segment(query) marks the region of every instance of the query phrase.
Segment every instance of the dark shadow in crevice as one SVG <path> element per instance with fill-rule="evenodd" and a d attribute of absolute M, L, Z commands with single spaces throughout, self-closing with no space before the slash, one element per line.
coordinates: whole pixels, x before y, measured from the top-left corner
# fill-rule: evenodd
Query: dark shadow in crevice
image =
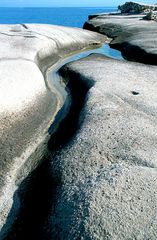
<path fill-rule="evenodd" d="M 68 67 L 65 67 L 60 69 L 59 74 L 68 82 L 67 89 L 71 99 L 70 102 L 70 108 L 68 114 L 60 124 L 59 127 L 52 138 L 50 140 L 48 144 L 49 149 L 52 150 L 57 150 L 66 146 L 75 134 L 80 127 L 79 124 L 79 116 L 85 102 L 87 93 L 92 86 L 94 85 L 94 81 L 90 79 L 86 79 L 86 78 L 81 76 L 80 74 L 75 71 L 69 70 Z"/>
<path fill-rule="evenodd" d="M 123 57 L 128 61 L 130 61 L 142 63 L 152 65 L 157 65 L 157 54 L 154 54 L 148 53 L 143 49 L 140 48 L 140 47 L 127 43 L 129 42 L 124 42 L 121 44 L 113 44 L 111 41 L 110 47 L 115 49 L 121 51 Z"/>
<path fill-rule="evenodd" d="M 17 217 L 11 229 L 8 233 L 3 239 L 6 240 L 15 240 L 34 239 L 36 240 L 45 239 L 44 233 L 47 232 L 44 228 L 53 200 L 53 196 L 55 196 L 55 192 L 57 184 L 51 175 L 49 170 L 50 168 L 50 163 L 48 158 L 42 161 L 41 165 L 37 167 L 37 169 L 32 172 L 20 185 L 20 186 L 14 195 L 14 201 L 11 212 L 15 210 L 14 206 L 17 202 L 17 199 L 19 199 L 20 203 L 19 215 Z M 12 214 L 10 211 L 10 218 Z"/>
<path fill-rule="evenodd" d="M 5 231 L 8 226 L 11 217 L 14 216 L 15 207 L 19 201 L 20 207 L 19 212 L 15 221 L 11 228 L 7 233 L 2 239 L 5 240 L 23 240 L 28 239 L 39 240 L 54 239 L 51 235 L 51 231 L 48 227 L 48 220 L 51 211 L 56 201 L 56 192 L 61 183 L 60 182 L 60 176 L 53 177 L 51 169 L 52 166 L 49 157 L 47 157 L 42 159 L 41 163 L 20 185 L 17 191 L 15 192 L 13 205 L 8 218 L 6 224 L 2 230 Z M 63 67 L 60 71 L 61 76 L 68 82 L 67 88 L 69 95 L 70 103 L 69 101 L 70 106 L 69 111 L 65 118 L 60 122 L 59 126 L 56 131 L 51 137 L 48 143 L 48 148 L 55 156 L 55 151 L 66 146 L 72 138 L 76 133 L 79 127 L 78 122 L 79 116 L 85 101 L 88 90 L 94 85 L 94 80 L 86 79 L 79 74 L 68 69 L 68 67 Z M 51 127 L 50 130 L 53 128 L 55 127 Z"/>

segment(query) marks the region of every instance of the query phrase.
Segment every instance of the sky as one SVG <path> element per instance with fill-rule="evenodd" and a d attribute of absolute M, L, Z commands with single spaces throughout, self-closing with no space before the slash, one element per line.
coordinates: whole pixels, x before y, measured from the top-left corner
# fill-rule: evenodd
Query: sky
<path fill-rule="evenodd" d="M 0 7 L 100 7 L 117 6 L 120 4 L 122 4 L 130 0 L 124 0 L 126 1 L 120 0 L 0 0 Z M 138 2 L 149 3 L 157 3 L 157 0 L 143 0 L 141 1 Z"/>

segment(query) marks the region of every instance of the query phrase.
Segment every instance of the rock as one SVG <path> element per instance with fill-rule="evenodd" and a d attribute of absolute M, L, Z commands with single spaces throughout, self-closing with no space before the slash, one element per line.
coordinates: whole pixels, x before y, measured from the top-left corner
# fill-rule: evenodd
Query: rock
<path fill-rule="evenodd" d="M 157 5 L 146 4 L 142 3 L 130 2 L 126 2 L 125 4 L 118 6 L 118 8 L 121 12 L 122 13 L 138 14 L 141 13 L 146 12 L 153 11 L 157 10 Z"/>
<path fill-rule="evenodd" d="M 157 13 L 155 12 L 150 11 L 150 13 L 149 11 L 143 19 L 146 20 L 156 20 L 157 18 Z"/>
<path fill-rule="evenodd" d="M 121 51 L 124 58 L 131 60 L 149 64 L 153 64 L 157 65 L 157 25 L 155 21 L 147 21 L 143 20 L 144 15 L 116 15 L 109 14 L 111 15 L 104 14 L 92 19 L 88 21 L 84 24 L 84 28 L 90 30 L 98 32 L 102 34 L 106 35 L 112 39 L 110 46 Z"/>
<path fill-rule="evenodd" d="M 154 66 L 115 60 L 99 55 L 92 55 L 84 59 L 71 63 L 64 67 L 61 71 L 62 76 L 65 76 L 72 81 L 81 81 L 87 86 L 92 86 L 94 81 L 94 85 L 85 97 L 86 101 L 80 115 L 78 131 L 68 145 L 58 151 L 52 157 L 52 175 L 57 178 L 58 187 L 56 191 L 55 200 L 52 210 L 49 225 L 52 235 L 48 239 L 104 239 L 113 240 L 140 239 L 146 239 L 157 240 L 157 176 L 157 106 L 157 80 L 156 82 L 157 68 Z"/>
<path fill-rule="evenodd" d="M 0 227 L 4 227 L 0 234 L 3 234 L 8 226 L 4 226 L 13 202 L 13 196 L 19 185 L 26 176 L 34 169 L 38 166 L 44 156 L 47 155 L 47 142 L 50 137 L 50 127 L 53 123 L 56 116 L 64 104 L 65 99 L 61 95 L 58 89 L 53 86 L 51 76 L 49 72 L 49 67 L 69 54 L 77 50 L 77 51 L 96 44 L 100 44 L 105 39 L 102 36 L 91 32 L 78 29 L 47 25 L 21 24 L 23 25 L 0 25 L 0 41 L 1 45 L 0 52 L 0 104 L 0 159 L 0 223 Z M 17 208 L 14 212 L 14 216 L 9 216 L 9 221 L 10 225 L 15 219 L 19 206 L 18 201 L 13 205 Z M 52 134 L 56 126 L 53 126 Z"/>

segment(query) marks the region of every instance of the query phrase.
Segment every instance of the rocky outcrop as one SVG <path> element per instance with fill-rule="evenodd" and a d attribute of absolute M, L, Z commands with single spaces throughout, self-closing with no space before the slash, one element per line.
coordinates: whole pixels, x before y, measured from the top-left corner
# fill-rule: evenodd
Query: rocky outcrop
<path fill-rule="evenodd" d="M 61 70 L 61 75 L 69 79 L 82 82 L 90 88 L 86 102 L 81 112 L 79 120 L 79 130 L 73 139 L 63 148 L 52 157 L 52 175 L 57 178 L 58 185 L 55 198 L 55 203 L 52 208 L 49 225 L 49 229 L 52 235 L 47 239 L 104 239 L 113 240 L 140 239 L 157 239 L 157 176 L 157 130 L 156 126 L 157 110 L 157 97 L 156 93 L 157 89 L 157 80 L 156 82 L 157 68 L 154 66 L 146 65 L 109 59 L 99 55 L 94 55 L 74 63 L 70 63 Z"/>
<path fill-rule="evenodd" d="M 57 114 L 63 106 L 66 99 L 60 92 L 56 85 L 53 84 L 49 69 L 53 64 L 77 50 L 77 51 L 96 44 L 100 44 L 104 40 L 103 36 L 84 30 L 56 26 L 44 25 L 21 25 L 0 25 L 0 41 L 1 45 L 0 52 L 0 105 L 0 154 L 1 152 L 0 161 L 0 227 L 4 226 L 13 202 L 13 196 L 21 181 L 34 169 L 38 166 L 44 155 L 47 155 L 47 142 L 50 136 L 55 130 L 58 125 L 53 124 Z M 18 197 L 14 205 L 15 207 L 13 215 L 9 215 L 9 224 L 11 224 L 15 218 L 20 204 Z M 1 233 L 3 234 L 8 226 L 5 227 Z"/>
<path fill-rule="evenodd" d="M 98 32 L 106 35 L 112 39 L 110 46 L 121 51 L 123 56 L 128 60 L 138 61 L 143 63 L 152 64 L 157 64 L 157 25 L 155 21 L 147 21 L 143 20 L 144 15 L 130 15 L 124 16 L 126 15 L 113 14 L 115 15 L 109 14 L 111 15 L 104 14 L 90 20 L 85 23 L 84 28 L 90 30 Z"/>
<path fill-rule="evenodd" d="M 157 12 L 155 12 L 151 11 L 147 13 L 145 17 L 142 18 L 145 20 L 156 20 L 157 18 Z"/>
<path fill-rule="evenodd" d="M 118 8 L 121 12 L 122 13 L 137 14 L 146 12 L 155 11 L 157 10 L 157 5 L 146 4 L 142 3 L 130 2 L 126 2 L 125 4 L 118 6 Z"/>
<path fill-rule="evenodd" d="M 30 182 L 29 173 L 38 166 L 43 156 L 47 154 L 47 141 L 49 149 L 55 150 L 49 154 L 49 177 L 42 164 L 37 177 L 34 181 L 34 185 L 30 184 L 29 201 L 35 205 L 25 205 L 25 193 L 21 195 L 26 214 L 26 219 L 21 218 L 5 239 L 72 239 L 107 239 L 111 240 L 144 239 L 157 240 L 157 170 L 157 130 L 156 126 L 157 112 L 157 83 L 156 79 L 157 67 L 138 63 L 114 60 L 97 54 L 64 66 L 60 71 L 60 82 L 63 87 L 53 82 L 50 69 L 51 65 L 76 50 L 104 41 L 104 36 L 94 33 L 76 29 L 45 25 L 2 25 L 0 37 L 1 45 L 0 53 L 1 87 L 1 103 L 0 114 L 2 134 L 1 139 L 1 176 L 0 215 L 3 237 L 14 220 L 21 204 L 18 191 L 14 194 L 19 185 L 21 193 L 24 189 L 21 181 L 27 176 L 26 181 Z M 138 61 L 157 64 L 157 47 L 156 36 L 157 32 L 156 23 L 142 20 L 143 15 L 139 16 L 102 15 L 90 20 L 85 27 L 104 34 L 112 38 L 111 46 L 120 49 L 126 58 Z M 70 101 L 67 116 L 61 114 L 67 102 L 67 96 L 60 92 L 65 88 L 65 82 L 67 84 Z M 40 225 L 36 228 L 35 219 L 39 216 L 45 220 L 38 219 Z M 46 214 L 42 214 L 48 201 L 42 200 L 49 198 Z M 40 231 L 36 235 L 32 235 L 32 228 Z M 35 214 L 40 214 L 35 218 L 29 213 L 34 211 L 35 206 Z M 46 177 L 46 186 L 43 182 Z M 49 139 L 51 133 L 54 137 Z M 25 225 L 23 231 L 21 224 Z M 8 216 L 11 206 L 12 210 Z"/>

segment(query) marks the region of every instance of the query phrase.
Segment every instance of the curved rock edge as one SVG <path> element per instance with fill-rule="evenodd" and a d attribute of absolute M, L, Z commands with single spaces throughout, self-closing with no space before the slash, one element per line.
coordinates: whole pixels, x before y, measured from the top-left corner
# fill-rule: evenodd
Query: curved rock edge
<path fill-rule="evenodd" d="M 155 21 L 149 21 L 142 19 L 146 16 L 143 14 L 129 14 L 131 15 L 111 13 L 109 14 L 104 14 L 89 16 L 89 20 L 85 22 L 83 28 L 89 30 L 103 34 L 107 36 L 112 39 L 109 46 L 120 51 L 126 60 L 140 62 L 146 64 L 157 65 L 157 44 L 156 40 L 157 30 L 157 26 Z"/>

